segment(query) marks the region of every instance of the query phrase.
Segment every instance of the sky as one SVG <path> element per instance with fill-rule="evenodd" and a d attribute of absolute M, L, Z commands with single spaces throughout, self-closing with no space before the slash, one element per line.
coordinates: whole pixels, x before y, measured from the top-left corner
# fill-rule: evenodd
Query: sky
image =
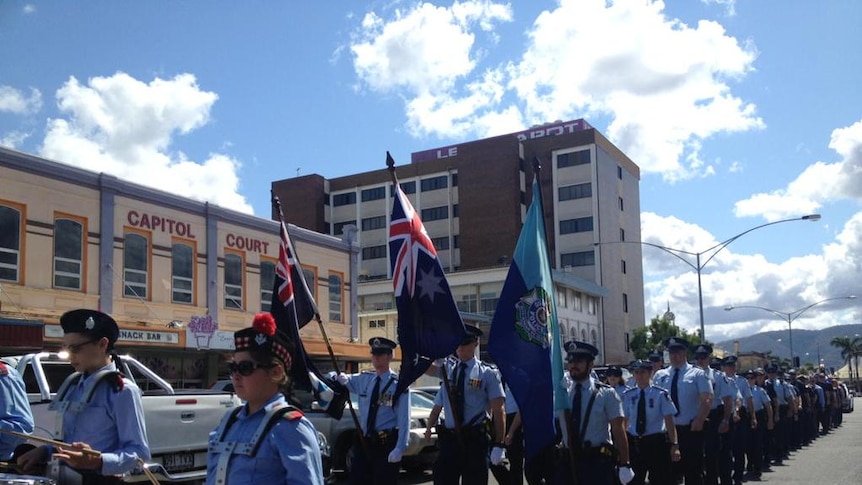
<path fill-rule="evenodd" d="M 335 0 L 326 2 L 209 1 L 89 2 L 0 0 L 0 145 L 267 218 L 271 181 L 314 173 L 330 178 L 384 168 L 387 149 L 399 164 L 409 163 L 410 153 L 525 129 L 543 122 L 584 118 L 627 154 L 641 168 L 642 241 L 693 253 L 676 256 L 645 245 L 645 312 L 648 319 L 672 309 L 678 325 L 690 330 L 700 328 L 695 254 L 700 253 L 706 335 L 713 342 L 787 327 L 811 329 L 862 322 L 862 33 L 862 2 L 851 0 L 800 1 L 796 0 L 569 0 L 424 2 Z M 757 229 L 713 255 L 708 249 L 756 226 L 816 213 L 823 217 L 818 222 L 795 220 Z M 748 305 L 789 313 L 832 297 L 797 316 L 780 317 L 762 309 L 723 309 Z"/>

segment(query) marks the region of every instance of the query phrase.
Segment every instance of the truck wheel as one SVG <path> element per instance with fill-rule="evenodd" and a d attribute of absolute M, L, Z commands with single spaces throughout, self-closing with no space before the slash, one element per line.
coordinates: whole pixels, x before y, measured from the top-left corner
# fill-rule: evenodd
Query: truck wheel
<path fill-rule="evenodd" d="M 339 438 L 332 451 L 332 468 L 333 474 L 338 474 L 341 476 L 346 476 L 349 472 L 352 459 L 352 455 L 351 450 L 353 442 L 353 433 L 344 433 Z"/>

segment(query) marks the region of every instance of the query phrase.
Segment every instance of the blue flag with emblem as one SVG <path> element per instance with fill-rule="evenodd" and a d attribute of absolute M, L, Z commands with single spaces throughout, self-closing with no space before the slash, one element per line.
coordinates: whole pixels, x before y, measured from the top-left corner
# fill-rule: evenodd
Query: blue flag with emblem
<path fill-rule="evenodd" d="M 402 358 L 398 384 L 394 394 L 396 398 L 411 384 L 426 371 L 433 361 L 450 355 L 466 336 L 466 331 L 446 278 L 435 248 L 418 215 L 399 185 L 394 185 L 395 193 L 389 231 L 390 262 L 398 316 L 397 332 Z"/>
<path fill-rule="evenodd" d="M 556 442 L 555 414 L 567 408 L 566 390 L 561 385 L 563 374 L 563 358 L 554 299 L 554 290 L 547 250 L 542 203 L 537 171 L 532 184 L 533 199 L 526 216 L 492 322 L 488 342 L 488 349 L 518 405 L 522 420 L 525 443 L 525 458 L 528 462 L 542 451 Z"/>

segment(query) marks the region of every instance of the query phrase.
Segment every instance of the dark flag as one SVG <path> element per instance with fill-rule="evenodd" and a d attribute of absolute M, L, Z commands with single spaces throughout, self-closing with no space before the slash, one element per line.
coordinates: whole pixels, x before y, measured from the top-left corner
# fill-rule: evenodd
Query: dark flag
<path fill-rule="evenodd" d="M 554 291 L 547 249 L 539 181 L 534 179 L 532 187 L 533 199 L 526 216 L 492 322 L 488 343 L 488 349 L 509 387 L 521 413 L 525 442 L 525 459 L 529 461 L 556 441 L 554 416 L 567 408 L 566 392 L 561 383 L 563 375 L 562 352 L 554 299 Z"/>
<path fill-rule="evenodd" d="M 278 262 L 276 266 L 271 312 L 277 324 L 277 328 L 286 334 L 293 344 L 292 365 L 289 374 L 294 387 L 315 393 L 319 405 L 331 416 L 337 419 L 341 419 L 349 392 L 344 386 L 322 375 L 308 356 L 298 330 L 317 317 L 319 311 L 306 283 L 285 225 L 282 220 L 280 233 L 281 237 Z"/>
<path fill-rule="evenodd" d="M 466 331 L 435 249 L 419 217 L 398 184 L 396 185 L 389 234 L 390 263 L 398 316 L 398 337 L 402 355 L 402 361 L 398 384 L 395 393 L 396 397 L 425 372 L 434 360 L 450 355 L 466 336 Z"/>

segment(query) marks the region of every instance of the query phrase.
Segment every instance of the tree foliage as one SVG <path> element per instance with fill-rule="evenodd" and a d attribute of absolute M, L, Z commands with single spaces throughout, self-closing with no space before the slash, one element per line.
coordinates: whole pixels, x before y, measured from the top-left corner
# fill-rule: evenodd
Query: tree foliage
<path fill-rule="evenodd" d="M 842 336 L 840 337 L 834 337 L 831 342 L 831 346 L 838 348 L 841 352 L 841 356 L 848 368 L 854 359 L 862 356 L 862 337 L 854 336 L 856 337 Z M 851 380 L 853 377 L 853 369 L 852 366 L 849 370 Z M 857 369 L 856 379 L 859 378 Z"/>
<path fill-rule="evenodd" d="M 675 325 L 673 319 L 668 319 L 663 316 L 654 316 L 649 325 L 635 329 L 633 333 L 633 337 L 630 342 L 630 347 L 636 359 L 646 359 L 649 353 L 655 349 L 663 350 L 663 341 L 667 338 L 672 336 L 685 338 L 691 345 L 696 345 L 702 342 L 699 330 L 691 333 Z"/>

